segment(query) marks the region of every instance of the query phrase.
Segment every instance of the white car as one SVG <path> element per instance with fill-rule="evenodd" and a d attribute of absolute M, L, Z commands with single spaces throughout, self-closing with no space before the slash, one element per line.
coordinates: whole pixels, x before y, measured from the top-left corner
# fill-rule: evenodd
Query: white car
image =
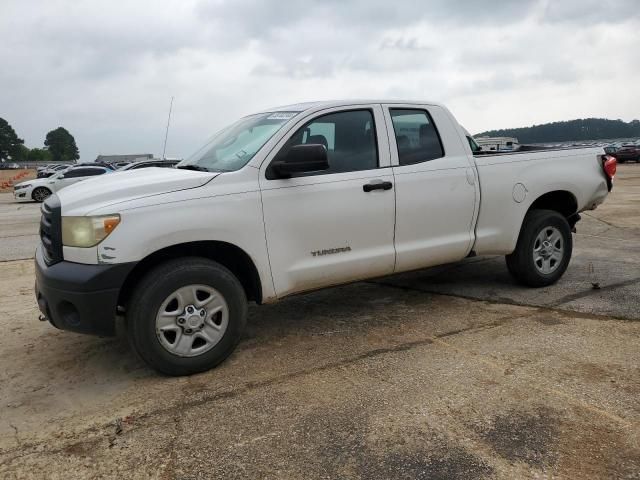
<path fill-rule="evenodd" d="M 43 178 L 50 177 L 72 166 L 68 164 L 57 164 L 59 165 L 50 166 L 45 168 L 37 169 L 37 178 Z"/>
<path fill-rule="evenodd" d="M 39 178 L 25 181 L 14 185 L 14 199 L 19 202 L 27 202 L 31 201 L 42 202 L 48 198 L 53 193 L 67 186 L 87 179 L 97 175 L 112 172 L 112 170 L 101 166 L 91 166 L 83 165 L 81 166 L 69 167 L 62 171 L 48 178 Z"/>
<path fill-rule="evenodd" d="M 444 106 L 429 102 L 348 101 L 305 104 L 273 109 L 245 117 L 219 133 L 193 157 L 172 168 L 153 168 L 113 174 L 69 187 L 50 197 L 42 206 L 41 241 L 36 253 L 36 296 L 42 315 L 58 328 L 100 335 L 115 335 L 117 317 L 124 316 L 131 345 L 148 364 L 164 374 L 181 375 L 207 370 L 224 360 L 240 341 L 247 317 L 247 301 L 271 303 L 301 292 L 457 261 L 473 255 L 505 255 L 509 271 L 522 284 L 538 288 L 558 281 L 568 266 L 572 251 L 572 233 L 581 211 L 596 208 L 610 192 L 617 162 L 600 148 L 566 148 L 512 152 L 482 152 Z"/>
<path fill-rule="evenodd" d="M 164 160 L 161 159 L 157 160 L 146 160 L 135 162 L 131 162 L 117 169 L 118 172 L 135 170 L 143 168 L 159 167 L 162 168 L 172 168 L 180 162 L 180 160 Z"/>

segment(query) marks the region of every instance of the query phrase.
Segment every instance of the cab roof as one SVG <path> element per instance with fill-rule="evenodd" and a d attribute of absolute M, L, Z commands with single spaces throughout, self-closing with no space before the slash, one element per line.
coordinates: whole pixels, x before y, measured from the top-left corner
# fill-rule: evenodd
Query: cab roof
<path fill-rule="evenodd" d="M 261 113 L 274 112 L 302 112 L 306 111 L 345 106 L 358 105 L 383 104 L 399 104 L 432 105 L 441 106 L 441 103 L 423 100 L 424 101 L 389 99 L 361 99 L 359 100 L 339 100 L 317 101 L 313 101 L 281 106 L 263 110 Z"/>

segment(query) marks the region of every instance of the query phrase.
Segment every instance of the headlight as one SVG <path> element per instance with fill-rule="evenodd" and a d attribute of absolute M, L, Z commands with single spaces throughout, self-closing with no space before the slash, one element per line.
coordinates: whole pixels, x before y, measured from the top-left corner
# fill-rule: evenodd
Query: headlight
<path fill-rule="evenodd" d="M 23 185 L 16 185 L 14 186 L 14 190 L 17 190 L 29 187 L 32 185 L 30 184 L 27 184 Z"/>
<path fill-rule="evenodd" d="M 88 248 L 96 245 L 106 238 L 117 226 L 120 222 L 120 216 L 116 214 L 115 215 L 71 217 L 73 216 L 62 217 L 62 241 L 64 246 L 81 247 Z"/>

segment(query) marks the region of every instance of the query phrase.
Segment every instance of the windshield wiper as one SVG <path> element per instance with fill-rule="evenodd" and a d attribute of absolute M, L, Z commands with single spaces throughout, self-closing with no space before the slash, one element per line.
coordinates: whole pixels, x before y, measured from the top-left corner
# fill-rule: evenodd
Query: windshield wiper
<path fill-rule="evenodd" d="M 189 164 L 187 165 L 179 166 L 175 167 L 179 169 L 193 170 L 198 171 L 208 172 L 211 171 L 207 168 L 199 165 L 193 164 Z"/>

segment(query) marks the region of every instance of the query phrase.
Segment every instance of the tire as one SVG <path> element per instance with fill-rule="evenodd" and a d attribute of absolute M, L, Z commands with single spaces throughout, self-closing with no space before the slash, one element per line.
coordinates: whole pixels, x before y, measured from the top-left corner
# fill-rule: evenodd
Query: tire
<path fill-rule="evenodd" d="M 235 276 L 225 267 L 209 259 L 197 257 L 186 257 L 165 262 L 148 272 L 137 284 L 126 309 L 127 333 L 130 344 L 143 361 L 158 372 L 172 376 L 188 375 L 209 370 L 225 360 L 233 351 L 239 342 L 246 325 L 247 309 L 247 300 L 243 287 Z M 198 326 L 199 314 L 202 318 L 202 324 Z M 205 337 L 216 341 L 207 342 Z M 204 294 L 211 294 L 211 300 Z M 210 302 L 204 306 L 201 302 Z"/>
<path fill-rule="evenodd" d="M 37 187 L 32 193 L 32 199 L 37 202 L 43 203 L 52 193 L 48 188 L 44 187 Z"/>
<path fill-rule="evenodd" d="M 519 282 L 530 287 L 541 287 L 553 284 L 563 275 L 567 268 L 572 254 L 572 238 L 570 226 L 564 216 L 552 210 L 532 210 L 525 216 L 516 247 L 513 253 L 506 256 L 507 267 L 512 276 Z"/>

